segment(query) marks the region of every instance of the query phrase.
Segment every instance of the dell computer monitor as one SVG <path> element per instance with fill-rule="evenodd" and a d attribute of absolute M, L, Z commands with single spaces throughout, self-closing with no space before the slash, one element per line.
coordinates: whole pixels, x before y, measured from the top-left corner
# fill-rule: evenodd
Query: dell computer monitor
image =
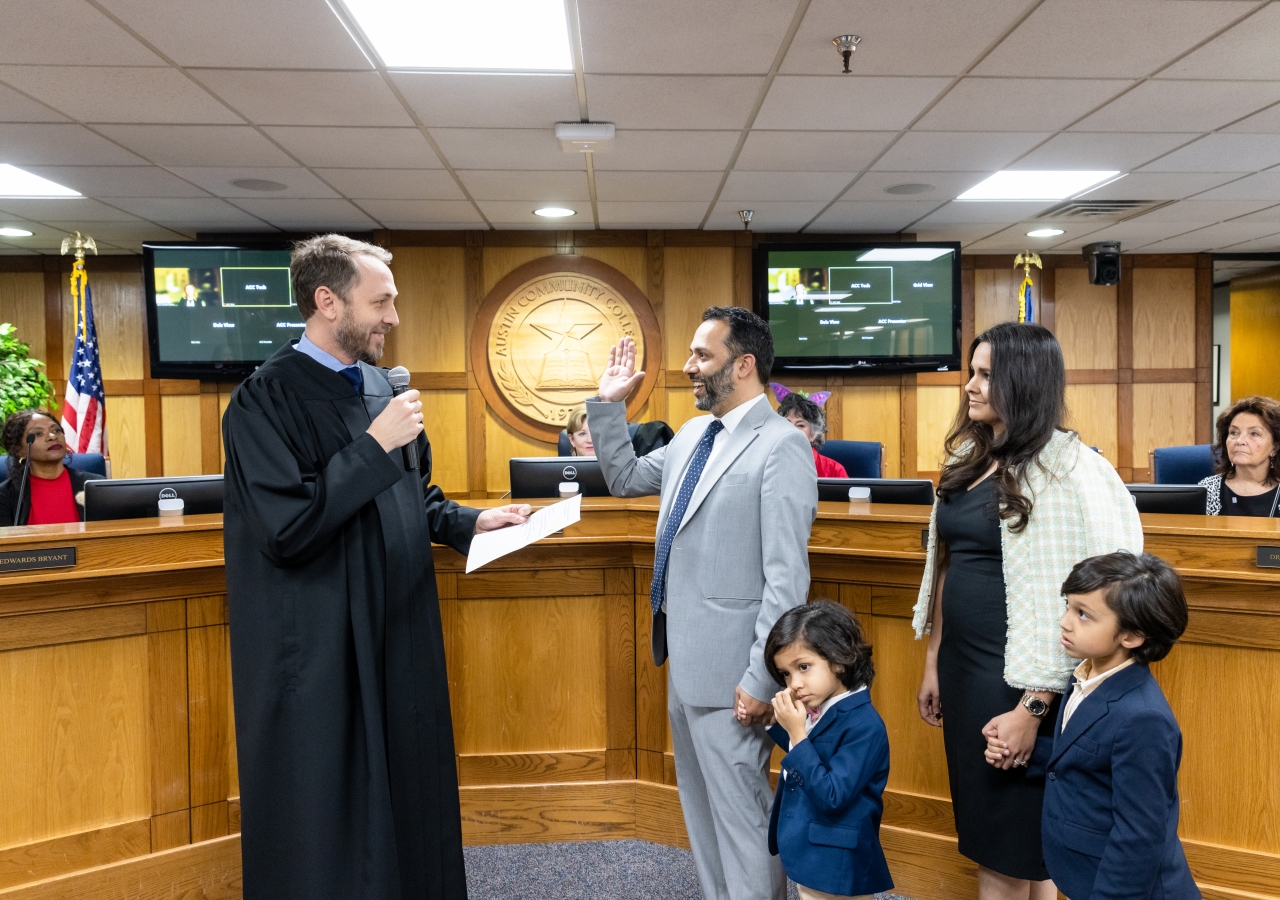
<path fill-rule="evenodd" d="M 581 496 L 611 496 L 596 457 L 534 457 L 530 458 L 513 458 L 509 461 L 511 492 L 512 499 L 556 498 L 560 496 L 559 484 L 567 482 L 578 483 Z"/>
<path fill-rule="evenodd" d="M 1125 486 L 1130 493 L 1139 513 L 1150 513 L 1190 515 L 1206 515 L 1207 488 L 1199 485 L 1143 484 L 1130 484 Z"/>
<path fill-rule="evenodd" d="M 932 505 L 934 497 L 934 485 L 930 479 L 829 478 L 818 478 L 819 501 L 848 502 L 850 487 L 865 487 L 870 489 L 870 502 L 887 504 Z"/>
<path fill-rule="evenodd" d="M 160 516 L 158 502 L 162 499 L 182 499 L 184 503 L 183 515 L 208 514 L 219 514 L 223 512 L 223 475 L 94 480 L 86 482 L 84 504 L 86 521 L 151 518 Z"/>

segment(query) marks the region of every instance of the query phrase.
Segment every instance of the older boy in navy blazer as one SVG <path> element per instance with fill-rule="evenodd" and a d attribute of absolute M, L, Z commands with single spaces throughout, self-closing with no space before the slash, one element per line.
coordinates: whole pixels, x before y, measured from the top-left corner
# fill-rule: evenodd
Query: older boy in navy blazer
<path fill-rule="evenodd" d="M 1028 775 L 1047 778 L 1041 827 L 1045 862 L 1055 884 L 1070 900 L 1140 898 L 1180 900 L 1200 897 L 1177 834 L 1179 811 L 1177 778 L 1182 746 L 1180 726 L 1147 665 L 1164 657 L 1185 629 L 1189 613 L 1177 574 L 1158 557 L 1120 552 L 1087 559 L 1075 566 L 1063 587 L 1068 609 L 1061 622 L 1062 644 L 1069 655 L 1082 661 L 1059 712 L 1053 738 L 1040 738 L 1030 761 L 1009 760 L 1008 749 L 989 733 L 987 759 L 995 765 L 1029 764 Z"/>

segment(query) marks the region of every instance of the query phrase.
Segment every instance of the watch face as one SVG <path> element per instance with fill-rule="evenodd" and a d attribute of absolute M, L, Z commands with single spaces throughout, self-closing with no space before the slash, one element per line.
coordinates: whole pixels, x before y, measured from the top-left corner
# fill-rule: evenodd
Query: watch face
<path fill-rule="evenodd" d="M 1030 712 L 1035 716 L 1042 716 L 1047 712 L 1048 706 L 1044 701 L 1037 698 L 1032 698 L 1027 705 Z"/>

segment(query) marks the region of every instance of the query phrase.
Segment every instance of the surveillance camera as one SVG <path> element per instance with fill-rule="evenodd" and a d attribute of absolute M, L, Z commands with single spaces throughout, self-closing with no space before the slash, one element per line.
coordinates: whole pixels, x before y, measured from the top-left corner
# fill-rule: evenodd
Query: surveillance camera
<path fill-rule="evenodd" d="M 1121 246 L 1119 241 L 1103 241 L 1085 245 L 1082 249 L 1083 257 L 1088 265 L 1090 283 L 1096 285 L 1114 285 L 1119 283 L 1121 276 Z"/>

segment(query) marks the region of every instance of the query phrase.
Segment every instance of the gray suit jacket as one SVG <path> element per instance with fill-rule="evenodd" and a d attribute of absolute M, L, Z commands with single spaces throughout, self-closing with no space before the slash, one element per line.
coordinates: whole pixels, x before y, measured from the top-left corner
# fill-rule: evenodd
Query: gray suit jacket
<path fill-rule="evenodd" d="M 816 474 L 812 452 L 801 432 L 763 402 L 752 407 L 702 474 L 672 547 L 668 565 L 666 614 L 654 616 L 653 655 L 658 666 L 670 655 L 670 676 L 679 698 L 690 706 L 731 708 L 736 685 L 758 700 L 768 701 L 779 688 L 765 669 L 764 645 L 773 624 L 788 609 L 806 602 L 809 584 L 808 543 L 817 507 Z M 637 458 L 627 433 L 624 403 L 587 402 L 587 412 L 597 456 L 612 495 L 622 497 L 662 494 L 656 534 L 661 536 L 687 465 L 712 416 L 702 416 L 685 423 L 669 445 Z"/>

